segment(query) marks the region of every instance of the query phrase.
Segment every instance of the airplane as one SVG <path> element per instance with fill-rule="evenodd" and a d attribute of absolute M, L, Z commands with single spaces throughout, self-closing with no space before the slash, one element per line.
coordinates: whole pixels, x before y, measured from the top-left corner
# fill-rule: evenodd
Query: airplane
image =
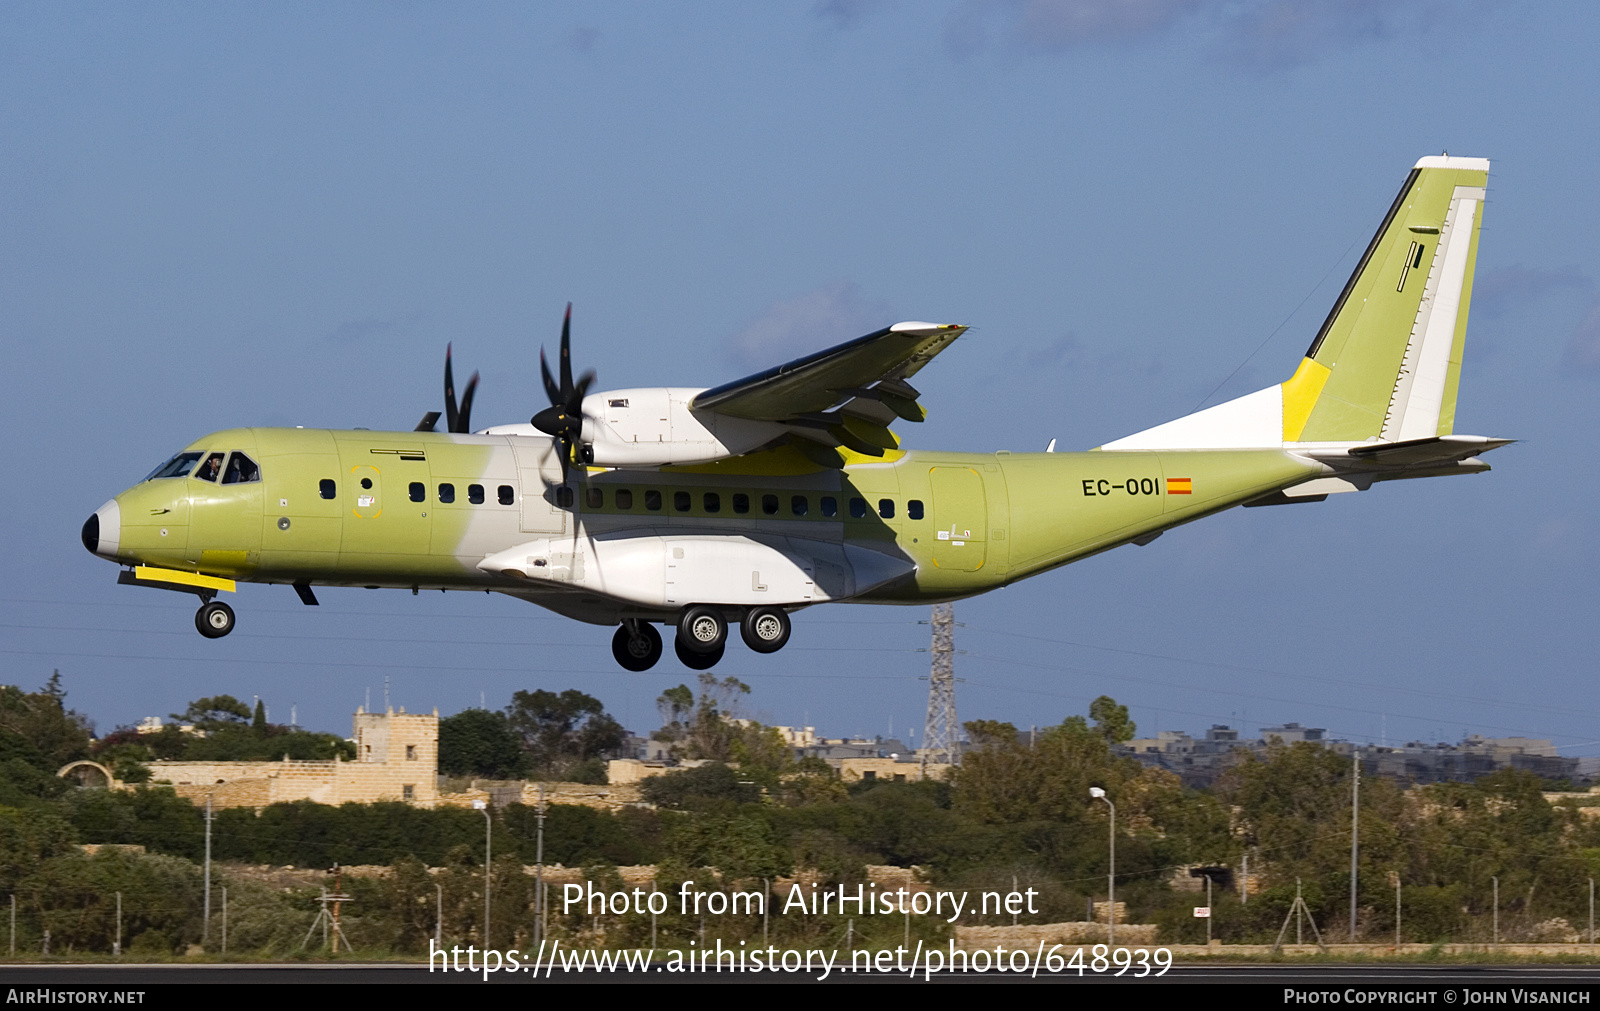
<path fill-rule="evenodd" d="M 88 551 L 123 566 L 118 582 L 196 594 L 198 632 L 215 639 L 234 629 L 235 612 L 216 596 L 244 582 L 290 585 L 311 606 L 317 585 L 499 592 L 590 624 L 613 627 L 613 656 L 627 671 L 648 671 L 664 653 L 658 623 L 674 630 L 674 653 L 689 669 L 708 670 L 722 659 L 733 623 L 752 652 L 775 653 L 790 639 L 792 611 L 823 603 L 928 604 L 970 597 L 1122 545 L 1148 545 L 1169 529 L 1232 508 L 1318 502 L 1382 482 L 1487 471 L 1480 455 L 1514 440 L 1453 434 L 1457 393 L 1489 161 L 1443 155 L 1417 161 L 1296 370 L 1282 383 L 1081 452 L 955 454 L 904 448 L 889 424 L 926 418 L 911 378 L 967 330 L 964 325 L 904 322 L 715 388 L 632 388 L 590 393 L 593 372 L 572 379 L 569 306 L 563 323 L 557 379 L 540 353 L 548 407 L 525 423 L 470 430 L 474 375 L 458 407 L 447 348 L 445 433 L 431 411 L 413 431 L 250 428 L 213 432 L 190 445 L 88 517 L 81 538 Z"/>

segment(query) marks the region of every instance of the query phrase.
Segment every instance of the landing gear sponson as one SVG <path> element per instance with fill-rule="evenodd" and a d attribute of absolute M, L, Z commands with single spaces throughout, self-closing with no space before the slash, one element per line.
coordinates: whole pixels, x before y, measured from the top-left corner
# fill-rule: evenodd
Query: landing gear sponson
<path fill-rule="evenodd" d="M 215 599 L 219 591 L 235 592 L 237 583 L 229 579 L 176 570 L 145 566 L 137 566 L 129 570 L 120 571 L 118 584 L 140 586 L 193 594 L 200 598 L 201 604 L 195 615 L 195 628 L 204 637 L 214 639 L 226 636 L 233 631 L 236 621 L 235 613 L 229 605 Z M 309 584 L 296 582 L 293 587 L 304 605 L 316 606 L 318 602 Z M 656 653 L 660 652 L 658 635 Z"/>
<path fill-rule="evenodd" d="M 729 620 L 725 609 L 712 605 L 689 605 L 682 610 L 676 624 L 673 650 L 684 665 L 695 670 L 710 670 L 723 658 L 728 638 Z M 630 671 L 641 672 L 652 668 L 663 653 L 662 637 L 648 620 L 625 619 L 614 634 L 612 645 L 614 657 L 621 666 Z M 738 617 L 741 637 L 750 649 L 759 653 L 772 653 L 782 648 L 790 638 L 791 621 L 783 608 L 762 606 L 746 610 Z"/>

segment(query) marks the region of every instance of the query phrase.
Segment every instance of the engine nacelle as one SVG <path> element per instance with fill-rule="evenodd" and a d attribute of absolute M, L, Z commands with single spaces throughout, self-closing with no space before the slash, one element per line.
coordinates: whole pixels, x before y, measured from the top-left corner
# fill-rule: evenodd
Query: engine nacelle
<path fill-rule="evenodd" d="M 709 462 L 750 453 L 784 436 L 788 430 L 776 423 L 742 419 L 707 411 L 691 411 L 689 405 L 701 388 L 636 388 L 589 394 L 583 401 L 582 443 L 591 454 L 594 467 L 637 468 Z M 497 426 L 484 430 L 488 434 L 541 434 L 529 424 Z"/>

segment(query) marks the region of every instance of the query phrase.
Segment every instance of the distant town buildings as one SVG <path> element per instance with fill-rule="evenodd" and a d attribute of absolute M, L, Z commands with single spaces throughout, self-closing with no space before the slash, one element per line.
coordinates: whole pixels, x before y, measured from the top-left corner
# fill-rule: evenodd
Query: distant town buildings
<path fill-rule="evenodd" d="M 1291 744 L 1308 742 L 1347 756 L 1357 752 L 1364 772 L 1410 784 L 1470 782 L 1504 768 L 1525 769 L 1547 780 L 1580 779 L 1580 759 L 1560 756 L 1550 740 L 1520 737 L 1488 738 L 1472 734 L 1455 744 L 1412 742 L 1399 746 L 1359 745 L 1348 741 L 1327 739 L 1325 730 L 1290 723 L 1262 728 L 1260 738 L 1240 741 L 1238 730 L 1215 724 L 1199 739 L 1180 731 L 1162 731 L 1153 738 L 1134 739 L 1118 746 L 1118 750 L 1150 766 L 1166 769 L 1180 776 L 1187 787 L 1210 788 L 1222 772 L 1246 753 L 1261 755 L 1274 743 Z"/>

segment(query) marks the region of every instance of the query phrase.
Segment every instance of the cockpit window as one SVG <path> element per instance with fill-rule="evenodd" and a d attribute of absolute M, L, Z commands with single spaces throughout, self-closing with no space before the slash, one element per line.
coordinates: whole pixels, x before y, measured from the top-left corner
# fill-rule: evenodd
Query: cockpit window
<path fill-rule="evenodd" d="M 239 452 L 233 452 L 230 457 L 222 480 L 223 484 L 249 483 L 260 481 L 259 467 L 247 456 Z"/>
<path fill-rule="evenodd" d="M 210 453 L 196 471 L 193 477 L 214 482 L 221 476 L 225 453 Z"/>
<path fill-rule="evenodd" d="M 178 454 L 157 468 L 148 475 L 146 480 L 166 478 L 186 477 L 203 455 L 201 451 L 191 451 Z"/>

